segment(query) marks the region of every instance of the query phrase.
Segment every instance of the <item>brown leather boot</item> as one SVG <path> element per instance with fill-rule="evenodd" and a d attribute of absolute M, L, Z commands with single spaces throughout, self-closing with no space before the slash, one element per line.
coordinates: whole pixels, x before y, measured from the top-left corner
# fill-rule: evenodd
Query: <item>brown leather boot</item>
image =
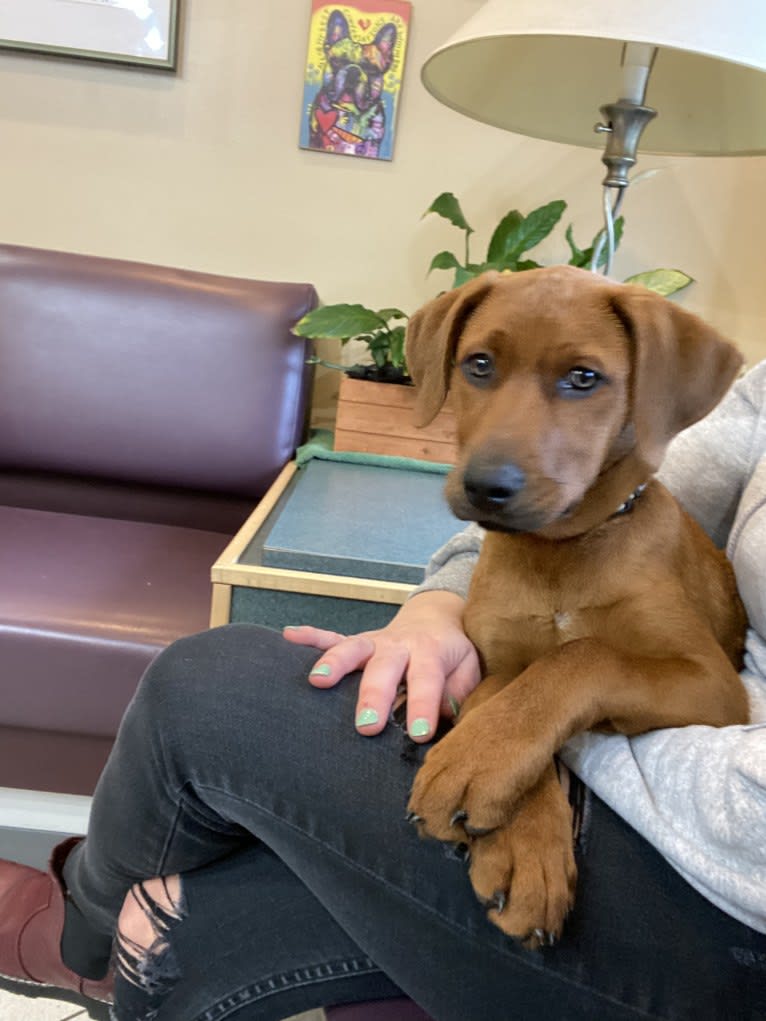
<path fill-rule="evenodd" d="M 97 981 L 83 979 L 66 967 L 62 959 L 60 945 L 64 922 L 65 900 L 61 869 L 68 854 L 81 838 L 73 837 L 54 847 L 47 872 L 9 861 L 0 860 L 0 976 L 22 983 L 73 991 L 90 998 L 107 1002 L 112 1002 L 113 977 L 111 970 L 104 979 Z"/>

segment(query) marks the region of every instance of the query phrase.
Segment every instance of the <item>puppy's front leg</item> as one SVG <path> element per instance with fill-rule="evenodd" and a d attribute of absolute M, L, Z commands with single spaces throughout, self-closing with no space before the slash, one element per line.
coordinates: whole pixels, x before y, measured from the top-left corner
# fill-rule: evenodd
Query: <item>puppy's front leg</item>
<path fill-rule="evenodd" d="M 537 781 L 553 753 L 535 746 L 533 735 L 522 727 L 514 726 L 515 709 L 507 697 L 518 684 L 501 675 L 490 675 L 481 682 L 461 707 L 455 728 L 429 750 L 413 784 L 408 810 L 416 818 L 421 833 L 447 842 L 460 843 L 468 836 L 488 833 L 507 822 L 518 798 Z M 514 774 L 520 763 L 527 766 L 521 781 Z"/>
<path fill-rule="evenodd" d="M 658 728 L 698 724 L 717 726 L 747 722 L 747 699 L 739 677 L 714 639 L 701 633 L 694 652 L 649 656 L 623 650 L 593 638 L 575 639 L 532 663 L 516 679 L 479 706 L 429 751 L 415 781 L 409 806 L 425 833 L 446 841 L 460 841 L 459 826 L 485 833 L 504 824 L 521 795 L 534 785 L 556 751 L 574 734 L 600 725 L 631 735 Z"/>
<path fill-rule="evenodd" d="M 505 933 L 520 940 L 528 949 L 551 944 L 560 936 L 564 921 L 574 902 L 577 871 L 574 858 L 571 809 L 559 782 L 555 767 L 552 761 L 536 785 L 520 799 L 511 820 L 489 834 L 471 840 L 470 878 L 478 899 L 488 906 L 487 917 Z"/>

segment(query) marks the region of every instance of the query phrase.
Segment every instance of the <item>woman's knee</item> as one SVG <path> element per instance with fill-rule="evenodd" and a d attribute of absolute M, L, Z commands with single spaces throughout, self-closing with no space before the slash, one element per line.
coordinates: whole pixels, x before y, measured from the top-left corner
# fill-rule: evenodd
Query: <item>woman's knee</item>
<path fill-rule="evenodd" d="M 317 650 L 297 646 L 285 641 L 279 632 L 253 625 L 236 624 L 208 630 L 176 641 L 160 653 L 144 675 L 131 708 L 132 717 L 152 722 L 151 727 L 161 729 L 168 737 L 189 727 L 195 728 L 214 719 L 247 715 L 254 725 L 260 717 L 271 715 L 270 700 L 282 697 L 286 689 L 297 683 L 303 684 L 317 656 Z"/>
<path fill-rule="evenodd" d="M 302 667 L 296 663 L 296 650 L 276 632 L 253 625 L 239 625 L 219 627 L 177 640 L 161 652 L 146 671 L 139 688 L 139 697 L 152 702 L 152 707 L 159 712 L 188 707 L 192 703 L 210 701 L 218 705 L 243 689 L 248 689 L 264 674 L 274 675 L 275 667 L 285 673 Z"/>

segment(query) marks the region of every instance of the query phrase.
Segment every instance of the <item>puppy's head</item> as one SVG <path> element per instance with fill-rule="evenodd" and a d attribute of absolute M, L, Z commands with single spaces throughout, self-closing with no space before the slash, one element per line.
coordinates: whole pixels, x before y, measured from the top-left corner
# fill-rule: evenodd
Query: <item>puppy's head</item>
<path fill-rule="evenodd" d="M 614 283 L 594 273 L 569 267 L 555 267 L 516 274 L 488 273 L 432 301 L 410 319 L 407 337 L 407 360 L 417 388 L 421 425 L 433 419 L 451 390 L 456 411 L 460 457 L 447 485 L 448 501 L 458 517 L 480 521 L 486 527 L 556 536 L 574 534 L 609 516 L 626 497 L 657 468 L 671 437 L 709 412 L 728 389 L 743 360 L 735 348 L 697 317 L 644 288 Z"/>

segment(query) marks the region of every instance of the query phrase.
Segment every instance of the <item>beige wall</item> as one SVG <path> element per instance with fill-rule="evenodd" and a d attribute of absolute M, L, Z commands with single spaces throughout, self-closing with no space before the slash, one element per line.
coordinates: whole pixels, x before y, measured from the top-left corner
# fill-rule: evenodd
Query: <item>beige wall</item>
<path fill-rule="evenodd" d="M 300 151 L 297 144 L 309 0 L 185 0 L 179 74 L 153 74 L 107 66 L 0 54 L 1 238 L 5 241 L 170 264 L 238 275 L 314 282 L 325 301 L 356 300 L 411 310 L 446 284 L 442 274 L 424 277 L 432 254 L 459 241 L 457 232 L 433 218 L 420 222 L 421 213 L 440 190 L 456 191 L 483 244 L 498 217 L 514 206 L 526 211 L 552 198 L 567 198 L 577 239 L 588 240 L 598 227 L 602 169 L 597 153 L 521 138 L 472 122 L 438 105 L 421 87 L 418 70 L 426 55 L 479 6 L 481 0 L 415 0 L 411 38 L 393 162 L 381 163 Z M 659 264 L 682 267 L 699 281 L 682 301 L 740 341 L 750 361 L 766 356 L 766 291 L 762 250 L 766 227 L 766 160 L 644 159 L 639 168 L 661 167 L 661 172 L 635 186 L 626 202 L 627 234 L 614 270 L 618 277 Z M 552 260 L 567 258 L 563 237 L 543 251 Z M 325 404 L 335 378 L 320 385 L 320 403 Z"/>

